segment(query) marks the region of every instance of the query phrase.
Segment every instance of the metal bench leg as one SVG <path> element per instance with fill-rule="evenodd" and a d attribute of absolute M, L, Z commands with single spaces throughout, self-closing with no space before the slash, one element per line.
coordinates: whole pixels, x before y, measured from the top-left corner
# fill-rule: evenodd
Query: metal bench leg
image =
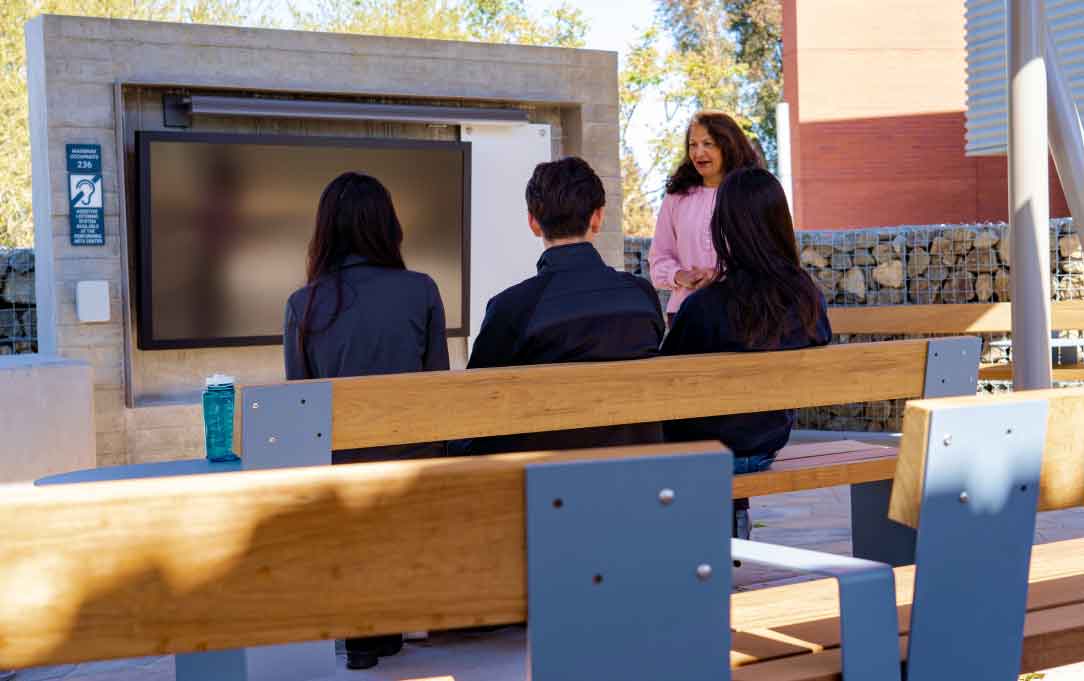
<path fill-rule="evenodd" d="M 890 521 L 887 516 L 892 485 L 892 480 L 865 483 L 851 486 L 852 543 L 854 556 L 897 566 L 915 564 L 916 534 L 914 530 Z M 923 398 L 932 398 L 971 395 L 976 394 L 978 366 L 981 352 L 981 340 L 976 337 L 936 338 L 928 342 Z"/>
<path fill-rule="evenodd" d="M 250 470 L 317 465 L 329 465 L 331 461 L 331 386 L 329 381 L 246 387 L 237 406 L 242 415 L 243 469 Z M 334 641 L 329 640 L 175 655 L 177 681 L 297 681 L 333 677 L 336 667 Z"/>
<path fill-rule="evenodd" d="M 328 679 L 334 676 L 336 668 L 334 641 L 317 641 L 300 643 L 175 655 L 176 681 L 307 681 L 317 679 Z"/>
<path fill-rule="evenodd" d="M 894 566 L 909 565 L 915 563 L 916 530 L 890 520 L 887 516 L 892 487 L 892 480 L 885 480 L 851 485 L 851 496 L 852 553 L 856 557 L 888 564 Z"/>

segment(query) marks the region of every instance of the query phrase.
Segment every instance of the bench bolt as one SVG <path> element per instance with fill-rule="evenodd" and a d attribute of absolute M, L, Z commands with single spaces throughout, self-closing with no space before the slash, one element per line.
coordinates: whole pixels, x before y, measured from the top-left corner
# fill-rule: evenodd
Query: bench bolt
<path fill-rule="evenodd" d="M 671 504 L 675 498 L 675 494 L 673 490 L 669 488 L 663 488 L 659 493 L 658 497 L 659 501 L 662 505 L 667 506 Z"/>
<path fill-rule="evenodd" d="M 966 491 L 964 491 L 960 493 L 959 499 L 960 503 L 964 503 L 964 504 L 968 503 L 969 499 L 969 496 Z"/>
<path fill-rule="evenodd" d="M 710 579 L 712 575 L 713 569 L 711 565 L 706 563 L 698 566 L 696 572 L 697 576 L 700 581 L 706 581 Z"/>

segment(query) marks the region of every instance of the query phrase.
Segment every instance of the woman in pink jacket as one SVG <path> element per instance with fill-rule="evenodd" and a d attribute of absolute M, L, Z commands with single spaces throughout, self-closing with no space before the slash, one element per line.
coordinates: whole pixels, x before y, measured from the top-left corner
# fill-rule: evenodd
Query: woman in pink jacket
<path fill-rule="evenodd" d="M 727 114 L 716 111 L 702 111 L 695 115 L 687 128 L 685 154 L 681 164 L 667 182 L 666 195 L 660 209 L 649 257 L 651 279 L 656 288 L 673 291 L 666 311 L 669 322 L 690 293 L 710 283 L 714 278 L 717 262 L 710 229 L 717 189 L 728 173 L 739 168 L 763 167 L 762 159 L 737 123 Z"/>

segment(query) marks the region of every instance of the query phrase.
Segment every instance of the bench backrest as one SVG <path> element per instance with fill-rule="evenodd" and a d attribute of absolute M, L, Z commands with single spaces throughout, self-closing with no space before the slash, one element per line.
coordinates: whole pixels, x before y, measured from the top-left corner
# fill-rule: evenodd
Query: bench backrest
<path fill-rule="evenodd" d="M 40 487 L 5 487 L 0 501 L 0 669 L 229 648 L 417 630 L 434 630 L 526 621 L 527 603 L 525 468 L 531 464 L 642 459 L 667 455 L 720 452 L 719 443 L 688 443 L 543 454 L 521 454 L 286 469 Z M 719 503 L 717 547 L 730 554 L 725 537 L 726 520 Z M 729 480 L 729 455 L 720 454 L 720 469 Z M 661 509 L 652 489 L 647 509 Z M 696 585 L 695 560 L 685 576 Z M 680 486 L 674 508 L 679 510 L 684 498 Z M 713 497 L 728 498 L 725 490 L 711 490 Z"/>
<path fill-rule="evenodd" d="M 568 364 L 348 378 L 283 384 L 329 386 L 331 450 L 509 434 L 526 433 L 881 400 L 930 396 L 928 366 L 938 347 L 953 347 L 956 354 L 951 366 L 978 369 L 978 339 L 926 339 L 841 345 L 783 352 L 718 354 L 659 358 L 622 362 Z M 249 448 L 251 419 L 269 414 L 252 408 L 254 403 L 269 399 L 277 385 L 240 387 L 236 442 Z M 956 373 L 956 390 L 932 394 L 973 394 L 976 379 Z M 293 411 L 275 412 L 276 421 L 298 420 L 303 407 L 297 399 L 289 402 Z"/>
<path fill-rule="evenodd" d="M 918 680 L 941 678 L 1015 678 L 1019 670 L 1031 550 L 1036 524 L 1036 509 L 1051 510 L 1081 505 L 1084 500 L 1084 388 L 1022 392 L 1009 395 L 912 401 L 905 410 L 903 434 L 890 506 L 890 518 L 917 529 L 915 588 L 908 659 L 908 677 Z"/>
<path fill-rule="evenodd" d="M 882 334 L 886 335 L 999 333 L 1011 331 L 1011 303 L 968 303 L 964 304 L 941 304 L 852 307 L 829 307 L 829 316 L 834 334 Z M 1051 306 L 1051 330 L 1065 330 L 1084 329 L 1084 301 L 1056 301 Z"/>

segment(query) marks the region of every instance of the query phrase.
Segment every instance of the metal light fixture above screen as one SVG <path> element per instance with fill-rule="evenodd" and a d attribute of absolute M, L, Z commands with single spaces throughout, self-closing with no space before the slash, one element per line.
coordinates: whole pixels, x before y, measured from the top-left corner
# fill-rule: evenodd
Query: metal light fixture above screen
<path fill-rule="evenodd" d="M 521 109 L 454 107 L 368 103 L 322 100 L 204 95 L 182 95 L 172 94 L 163 96 L 164 123 L 168 127 L 190 128 L 194 116 L 259 117 L 293 119 L 375 121 L 453 124 L 472 123 L 494 125 L 520 125 L 528 122 L 528 112 Z"/>

